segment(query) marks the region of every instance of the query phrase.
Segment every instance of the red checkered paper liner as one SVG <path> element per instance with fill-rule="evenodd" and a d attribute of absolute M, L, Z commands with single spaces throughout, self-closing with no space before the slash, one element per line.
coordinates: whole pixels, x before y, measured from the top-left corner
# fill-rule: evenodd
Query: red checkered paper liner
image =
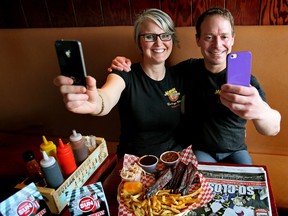
<path fill-rule="evenodd" d="M 204 176 L 203 176 L 198 170 L 196 175 L 197 175 L 201 181 L 197 184 L 193 184 L 189 191 L 195 191 L 193 190 L 199 188 L 199 184 L 200 182 L 202 190 L 199 195 L 199 197 L 201 201 L 198 203 L 194 203 L 191 205 L 183 212 L 181 214 L 188 212 L 191 210 L 199 208 L 211 201 L 213 199 L 213 195 L 211 190 Z M 198 167 L 198 162 L 192 150 L 192 146 L 190 144 L 190 146 L 180 152 L 180 159 L 183 163 L 187 164 L 191 161 L 195 167 Z M 118 195 L 119 208 L 118 211 L 118 216 L 135 216 L 135 214 L 127 210 L 124 204 L 124 198 L 120 195 L 123 183 L 122 181 L 119 186 Z M 154 184 L 156 181 L 153 175 L 146 173 L 148 174 L 142 174 L 141 179 L 141 183 L 147 188 Z M 139 158 L 135 155 L 125 154 L 123 163 L 123 167 L 129 166 L 132 165 L 137 162 Z M 158 166 L 157 164 L 156 170 L 162 169 L 165 166 L 159 161 Z"/>

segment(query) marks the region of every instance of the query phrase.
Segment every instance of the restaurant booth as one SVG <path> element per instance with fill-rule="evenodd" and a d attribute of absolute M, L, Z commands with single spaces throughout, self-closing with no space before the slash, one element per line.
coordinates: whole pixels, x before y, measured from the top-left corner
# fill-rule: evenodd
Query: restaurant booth
<path fill-rule="evenodd" d="M 74 28 L 54 29 L 1 29 L 0 39 L 7 42 L 0 51 L 2 71 L 10 71 L 3 74 L 1 89 L 2 98 L 6 98 L 6 102 L 2 104 L 1 121 L 1 177 L 2 185 L 4 191 L 18 183 L 24 175 L 24 169 L 20 154 L 29 147 L 36 150 L 42 142 L 42 135 L 50 136 L 57 144 L 57 137 L 68 138 L 71 130 L 75 128 L 83 133 L 104 137 L 107 142 L 109 154 L 115 153 L 119 132 L 119 121 L 116 108 L 107 117 L 95 117 L 72 114 L 65 110 L 60 94 L 53 85 L 52 80 L 59 72 L 54 46 L 55 39 L 64 38 L 77 39 L 82 42 L 88 73 L 95 76 L 99 83 L 103 83 L 107 74 L 106 70 L 114 56 L 119 55 L 130 57 L 134 61 L 139 60 L 139 55 L 132 38 L 133 27 L 121 27 Z M 283 121 L 280 134 L 275 137 L 265 137 L 257 134 L 253 126 L 249 124 L 247 130 L 247 144 L 255 165 L 266 165 L 276 204 L 278 208 L 287 208 L 287 199 L 288 189 L 284 184 L 288 179 L 285 167 L 288 161 L 287 150 L 284 140 L 286 136 L 285 130 L 287 126 L 285 121 L 287 110 L 285 84 L 288 78 L 284 68 L 288 68 L 287 61 L 287 43 L 286 36 L 288 32 L 286 26 L 259 26 L 255 27 L 249 26 L 235 26 L 236 42 L 234 46 L 234 51 L 250 50 L 253 55 L 253 61 L 252 72 L 257 76 L 266 92 L 269 103 L 281 113 Z M 169 61 L 170 65 L 191 57 L 200 57 L 199 50 L 196 46 L 194 28 L 180 26 L 177 30 L 180 42 L 180 48 L 175 48 Z M 113 32 L 119 32 L 117 38 L 113 37 Z M 106 50 L 101 53 L 97 50 Z M 109 43 L 113 39 L 113 44 Z"/>
<path fill-rule="evenodd" d="M 42 158 L 39 149 L 43 135 L 57 144 L 60 137 L 67 143 L 73 128 L 85 135 L 94 135 L 105 140 L 107 147 L 107 156 L 88 179 L 86 184 L 101 181 L 103 186 L 110 210 L 112 215 L 117 214 L 118 208 L 117 192 L 120 179 L 120 170 L 124 162 L 118 160 L 115 154 L 119 136 L 120 127 L 117 107 L 107 116 L 95 117 L 70 113 L 65 108 L 59 91 L 53 84 L 53 80 L 60 72 L 55 51 L 54 42 L 58 39 L 75 39 L 82 42 L 87 73 L 95 77 L 98 85 L 102 85 L 105 81 L 107 74 L 107 68 L 115 56 L 127 56 L 134 62 L 139 61 L 140 55 L 133 40 L 133 26 L 121 26 L 72 27 L 54 28 L 0 28 L 0 67 L 1 73 L 0 98 L 2 99 L 0 117 L 0 185 L 1 189 L 0 202 L 19 190 L 14 187 L 25 179 L 25 169 L 21 156 L 22 152 L 28 149 L 33 150 L 38 161 Z M 282 114 L 281 131 L 276 137 L 266 137 L 258 134 L 251 122 L 248 123 L 246 142 L 253 161 L 253 165 L 264 167 L 267 172 L 273 213 L 277 216 L 277 211 L 287 213 L 288 205 L 288 174 L 286 166 L 288 162 L 287 132 L 288 128 L 288 94 L 286 88 L 288 81 L 288 39 L 288 28 L 284 25 L 263 25 L 259 26 L 245 25 L 235 25 L 236 36 L 233 51 L 252 51 L 252 72 L 257 78 L 266 92 L 267 99 L 270 105 Z M 168 61 L 169 66 L 190 58 L 201 58 L 201 53 L 196 44 L 194 26 L 176 27 L 180 47 L 174 47 L 172 54 Z M 59 215 L 69 215 L 68 209 L 64 208 Z"/>

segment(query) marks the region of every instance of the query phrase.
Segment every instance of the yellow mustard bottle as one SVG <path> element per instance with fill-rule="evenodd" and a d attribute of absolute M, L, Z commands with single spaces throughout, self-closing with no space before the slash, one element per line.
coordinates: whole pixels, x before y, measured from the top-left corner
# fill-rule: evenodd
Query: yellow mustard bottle
<path fill-rule="evenodd" d="M 55 143 L 54 145 L 53 141 L 47 141 L 46 137 L 44 136 L 42 136 L 43 140 L 43 142 L 40 146 L 40 150 L 41 152 L 45 151 L 46 152 L 48 156 L 54 156 L 52 157 L 57 158 L 56 155 L 57 157 L 56 153 L 57 151 L 56 148 L 57 150 Z"/>

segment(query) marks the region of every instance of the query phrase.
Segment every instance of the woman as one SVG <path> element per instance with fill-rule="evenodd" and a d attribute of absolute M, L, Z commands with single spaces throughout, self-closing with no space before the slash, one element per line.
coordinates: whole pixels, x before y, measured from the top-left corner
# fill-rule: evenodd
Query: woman
<path fill-rule="evenodd" d="M 117 149 L 117 153 L 120 159 L 126 153 L 133 154 L 139 156 L 147 154 L 152 154 L 159 157 L 162 152 L 169 150 L 174 150 L 178 151 L 182 149 L 176 142 L 176 132 L 180 121 L 181 113 L 181 101 L 183 93 L 183 79 L 179 73 L 165 67 L 165 61 L 170 56 L 173 45 L 176 40 L 176 33 L 172 19 L 163 11 L 156 9 L 149 9 L 140 14 L 136 20 L 134 28 L 134 37 L 135 41 L 138 46 L 142 56 L 141 62 L 132 65 L 130 73 L 118 71 L 113 71 L 109 74 L 105 83 L 101 88 L 97 89 L 96 80 L 90 76 L 86 77 L 87 88 L 79 86 L 72 86 L 73 82 L 69 77 L 59 76 L 54 80 L 55 85 L 59 86 L 67 109 L 72 112 L 86 114 L 91 114 L 99 116 L 108 114 L 114 106 L 118 103 L 121 125 L 120 141 Z"/>

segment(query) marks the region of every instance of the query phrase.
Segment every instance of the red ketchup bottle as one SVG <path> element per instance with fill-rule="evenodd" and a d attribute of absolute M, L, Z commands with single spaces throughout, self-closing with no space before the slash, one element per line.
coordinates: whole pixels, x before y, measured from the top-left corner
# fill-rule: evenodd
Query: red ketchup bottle
<path fill-rule="evenodd" d="M 57 159 L 62 171 L 62 173 L 65 179 L 66 178 L 70 176 L 77 168 L 77 166 L 74 157 L 71 147 L 67 144 L 63 144 L 62 140 L 59 137 L 59 144 L 57 147 Z"/>

